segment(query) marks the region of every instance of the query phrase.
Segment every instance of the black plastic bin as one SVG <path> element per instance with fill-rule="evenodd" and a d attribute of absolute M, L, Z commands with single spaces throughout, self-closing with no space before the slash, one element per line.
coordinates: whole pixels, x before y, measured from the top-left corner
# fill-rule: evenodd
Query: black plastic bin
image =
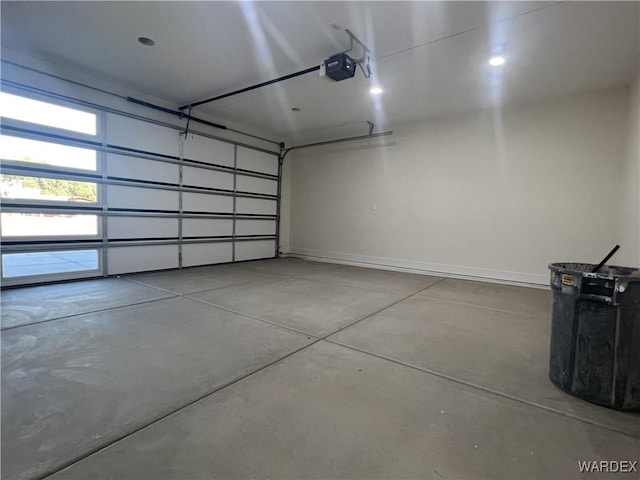
<path fill-rule="evenodd" d="M 640 270 L 625 267 L 605 266 L 596 273 L 590 273 L 595 265 L 574 263 L 554 263 L 549 265 L 551 272 L 551 286 L 553 293 L 553 304 L 549 378 L 556 386 L 577 397 L 598 404 L 621 410 L 640 411 Z"/>

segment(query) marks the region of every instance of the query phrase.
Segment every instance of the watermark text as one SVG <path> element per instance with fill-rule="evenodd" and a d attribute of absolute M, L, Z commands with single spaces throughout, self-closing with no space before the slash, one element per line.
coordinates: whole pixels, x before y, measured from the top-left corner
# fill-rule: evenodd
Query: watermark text
<path fill-rule="evenodd" d="M 638 473 L 638 462 L 626 460 L 619 461 L 591 460 L 587 460 L 585 461 L 578 461 L 578 468 L 581 473 L 590 473 L 594 472 L 605 473 Z"/>

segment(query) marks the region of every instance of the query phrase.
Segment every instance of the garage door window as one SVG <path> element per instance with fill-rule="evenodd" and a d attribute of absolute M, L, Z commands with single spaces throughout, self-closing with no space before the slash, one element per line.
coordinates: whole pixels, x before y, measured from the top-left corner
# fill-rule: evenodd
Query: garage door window
<path fill-rule="evenodd" d="M 97 167 L 97 155 L 95 150 L 31 139 L 7 135 L 0 135 L 0 151 L 3 160 L 7 160 L 40 164 L 44 166 L 54 166 L 73 169 L 95 171 Z"/>
<path fill-rule="evenodd" d="M 45 251 L 22 253 L 2 254 L 2 274 L 3 278 L 28 277 L 34 276 L 49 275 L 57 275 L 75 272 L 97 271 L 99 268 L 98 250 L 92 249 L 90 250 L 77 250 Z"/>
<path fill-rule="evenodd" d="M 0 116 L 12 119 L 89 135 L 96 135 L 97 129 L 97 116 L 93 113 L 63 106 L 49 103 L 4 92 L 0 92 Z"/>
<path fill-rule="evenodd" d="M 99 231 L 98 215 L 89 214 L 63 213 L 54 212 L 2 212 L 0 219 L 2 234 L 5 239 L 20 237 L 53 237 L 62 238 L 70 236 L 91 237 L 99 237 Z"/>
<path fill-rule="evenodd" d="M 97 184 L 93 182 L 86 182 L 53 178 L 16 175 L 10 175 L 0 174 L 0 183 L 1 187 L 0 196 L 4 199 L 28 199 L 42 201 L 52 201 L 70 203 L 97 203 Z"/>
<path fill-rule="evenodd" d="M 0 138 L 0 155 L 2 162 L 2 172 L 0 176 L 0 198 L 2 205 L 0 219 L 3 247 L 1 262 L 2 278 L 11 284 L 23 282 L 72 278 L 100 274 L 102 270 L 100 250 L 94 246 L 102 238 L 102 221 L 96 211 L 102 204 L 98 179 L 101 171 L 98 154 L 91 146 L 98 141 L 97 114 L 83 110 L 2 92 L 0 96 L 0 111 L 4 130 Z"/>

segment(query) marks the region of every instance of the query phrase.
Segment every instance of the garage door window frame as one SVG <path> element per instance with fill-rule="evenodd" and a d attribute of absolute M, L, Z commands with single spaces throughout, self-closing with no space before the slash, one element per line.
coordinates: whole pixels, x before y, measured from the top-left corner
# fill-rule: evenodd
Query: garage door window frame
<path fill-rule="evenodd" d="M 191 129 L 189 133 L 233 146 L 234 161 L 232 166 L 191 158 L 184 158 L 182 148 L 184 140 L 180 134 L 184 127 L 78 99 L 74 99 L 26 85 L 3 80 L 3 86 L 9 83 L 11 93 L 94 113 L 97 121 L 96 136 L 31 124 L 20 120 L 3 119 L 1 134 L 91 149 L 96 152 L 96 170 L 61 168 L 55 166 L 2 160 L 3 169 L 12 174 L 21 172 L 32 175 L 39 174 L 70 180 L 95 182 L 97 186 L 97 203 L 80 203 L 15 199 L 4 202 L 1 211 L 94 214 L 98 217 L 98 236 L 66 238 L 45 235 L 37 242 L 32 238 L 14 238 L 3 244 L 2 253 L 37 251 L 54 251 L 83 247 L 97 249 L 100 265 L 94 272 L 79 274 L 77 278 L 89 276 L 109 276 L 108 253 L 119 247 L 151 245 L 179 245 L 179 261 L 176 267 L 182 268 L 182 245 L 229 242 L 233 249 L 232 257 L 227 261 L 242 261 L 236 255 L 236 245 L 248 243 L 255 244 L 261 258 L 273 258 L 278 256 L 279 221 L 281 178 L 280 153 Z M 107 158 L 109 154 L 124 155 L 132 160 L 141 159 L 175 164 L 181 169 L 187 167 L 232 174 L 234 178 L 234 189 L 218 189 L 183 184 L 181 174 L 179 181 L 172 184 L 153 182 L 135 178 L 119 178 L 107 175 Z M 233 221 L 233 231 L 228 236 L 183 236 L 181 227 L 177 238 L 110 239 L 108 233 L 108 218 L 122 217 L 175 218 L 182 225 L 183 220 L 192 219 L 210 220 L 225 219 Z M 109 143 L 107 134 L 108 118 L 112 114 L 162 126 L 173 130 L 181 150 L 175 156 L 133 148 L 129 146 Z M 113 208 L 109 206 L 108 189 L 110 185 L 117 185 L 179 192 L 180 204 L 178 209 L 168 211 L 131 208 Z M 182 195 L 195 193 L 215 197 L 233 197 L 233 209 L 228 212 L 206 209 L 190 211 L 182 207 Z M 237 152 L 240 147 L 274 156 L 274 172 L 259 171 L 264 167 L 256 163 L 257 170 L 237 164 Z M 241 177 L 262 179 L 273 181 L 277 187 L 271 194 L 255 191 L 239 191 L 237 179 Z M 239 235 L 236 231 L 236 221 L 255 220 L 274 226 Z M 32 283 L 42 283 L 74 277 L 66 274 L 59 278 L 46 276 L 17 280 L 3 279 L 2 286 Z M 237 199 L 268 200 L 263 207 L 264 213 L 253 204 L 248 211 L 237 211 Z M 274 245 L 269 252 L 263 247 L 270 243 Z M 271 201 L 276 211 L 267 206 Z"/>
<path fill-rule="evenodd" d="M 12 118 L 13 113 L 4 111 L 8 116 L 1 116 L 2 127 L 1 132 L 5 141 L 11 138 L 37 141 L 38 145 L 25 142 L 25 157 L 30 157 L 29 150 L 32 146 L 46 155 L 46 149 L 49 144 L 61 161 L 48 162 L 25 160 L 0 153 L 3 179 L 9 176 L 24 179 L 14 186 L 20 194 L 3 191 L 1 228 L 10 214 L 22 216 L 37 228 L 38 218 L 42 219 L 39 230 L 25 235 L 15 234 L 2 230 L 2 254 L 0 258 L 0 269 L 3 286 L 99 276 L 103 273 L 103 261 L 99 249 L 103 235 L 102 222 L 99 214 L 102 208 L 102 196 L 99 182 L 102 174 L 101 156 L 96 147 L 101 144 L 102 116 L 100 111 L 37 95 L 25 94 L 14 89 L 4 88 L 3 94 L 7 93 L 27 100 L 35 100 L 49 106 L 56 113 L 60 107 L 67 111 L 75 111 L 94 124 L 81 129 L 87 131 L 95 131 L 95 134 L 55 127 L 55 118 L 50 117 L 47 125 L 37 124 L 37 111 L 30 114 L 32 121 Z M 88 167 L 81 164 L 78 169 L 64 159 L 65 147 L 78 147 L 94 152 L 93 161 Z M 73 218 L 78 219 L 95 219 L 96 225 L 95 232 L 72 234 L 58 232 L 65 229 L 63 223 Z M 75 195 L 73 191 L 84 184 L 93 185 L 95 195 Z M 61 193 L 46 195 L 36 188 L 58 188 Z M 29 184 L 38 183 L 40 187 L 21 187 L 25 179 L 35 179 Z M 16 265 L 25 265 L 20 274 L 15 274 Z M 56 228 L 51 226 L 63 222 Z"/>

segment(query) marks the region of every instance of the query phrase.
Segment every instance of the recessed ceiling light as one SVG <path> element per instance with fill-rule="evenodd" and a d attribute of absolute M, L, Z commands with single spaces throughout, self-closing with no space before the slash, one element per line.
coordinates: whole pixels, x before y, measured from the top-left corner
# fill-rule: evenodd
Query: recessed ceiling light
<path fill-rule="evenodd" d="M 291 111 L 295 112 L 299 112 L 302 110 L 298 107 L 293 107 L 292 106 Z"/>
<path fill-rule="evenodd" d="M 493 66 L 500 66 L 506 63 L 506 59 L 502 56 L 494 56 L 489 59 L 489 64 Z"/>
<path fill-rule="evenodd" d="M 146 46 L 153 46 L 155 45 L 155 41 L 147 37 L 139 37 L 138 40 L 138 42 Z"/>
<path fill-rule="evenodd" d="M 371 88 L 369 92 L 373 95 L 379 95 L 383 93 L 383 89 L 382 88 L 378 86 L 375 86 Z"/>

